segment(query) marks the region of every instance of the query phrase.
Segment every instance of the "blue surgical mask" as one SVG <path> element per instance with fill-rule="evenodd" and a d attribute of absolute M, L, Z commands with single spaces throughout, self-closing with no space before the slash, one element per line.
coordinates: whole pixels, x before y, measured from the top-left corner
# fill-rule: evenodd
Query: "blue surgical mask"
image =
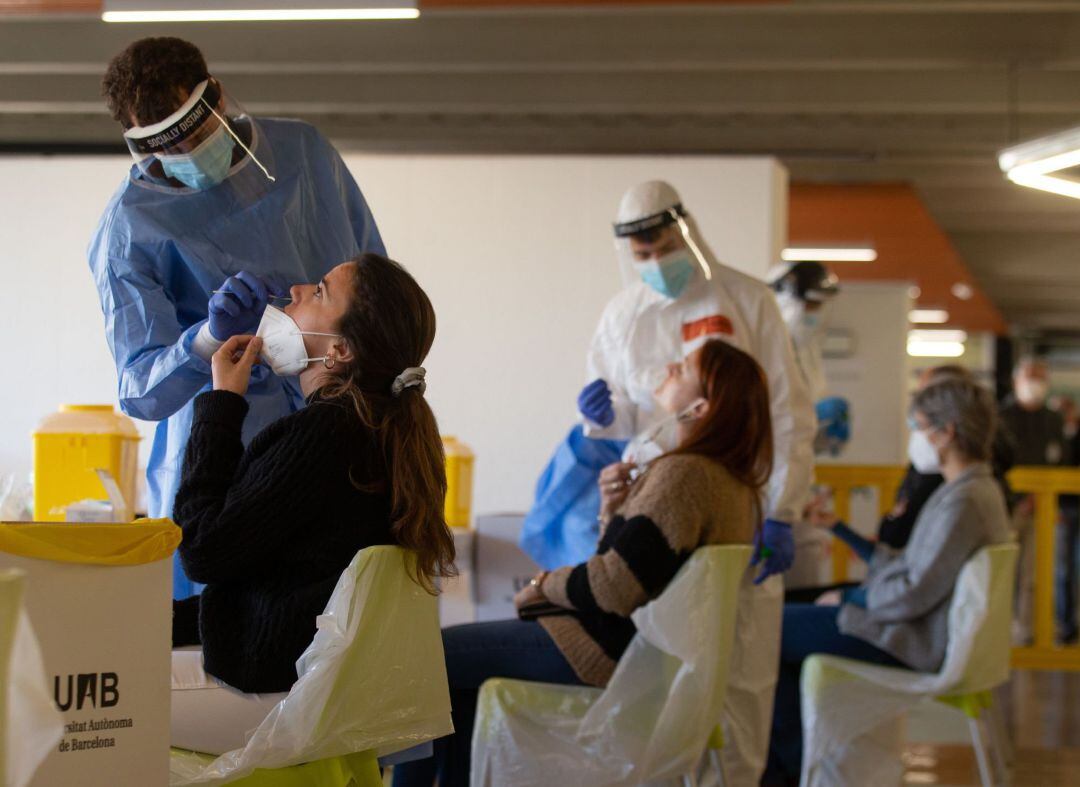
<path fill-rule="evenodd" d="M 659 258 L 636 264 L 637 269 L 643 281 L 663 296 L 672 299 L 678 298 L 690 282 L 694 269 L 689 250 L 680 249 Z"/>
<path fill-rule="evenodd" d="M 220 125 L 208 138 L 188 154 L 163 156 L 159 157 L 165 174 L 196 190 L 206 190 L 222 182 L 227 177 L 231 167 L 233 150 L 235 142 L 224 126 Z"/>

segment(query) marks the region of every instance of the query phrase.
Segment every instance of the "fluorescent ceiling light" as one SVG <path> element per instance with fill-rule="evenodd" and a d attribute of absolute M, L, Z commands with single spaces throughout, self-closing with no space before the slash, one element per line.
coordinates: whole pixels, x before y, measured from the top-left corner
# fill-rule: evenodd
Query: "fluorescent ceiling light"
<path fill-rule="evenodd" d="M 909 322 L 916 324 L 938 324 L 947 323 L 949 319 L 949 312 L 943 309 L 914 309 L 908 312 Z"/>
<path fill-rule="evenodd" d="M 213 2 L 205 0 L 104 0 L 102 18 L 105 22 L 126 23 L 263 21 L 307 21 L 416 19 L 419 15 L 415 0 L 362 0 L 352 3 L 343 3 L 332 0 L 220 0 Z"/>
<path fill-rule="evenodd" d="M 974 289 L 969 285 L 963 282 L 957 282 L 952 286 L 951 291 L 954 297 L 960 300 L 970 300 L 974 295 Z"/>
<path fill-rule="evenodd" d="M 827 262 L 874 262 L 877 258 L 877 253 L 873 248 L 865 247 L 790 247 L 783 250 L 782 259 L 788 262 L 808 261 Z"/>
<path fill-rule="evenodd" d="M 1080 199 L 1080 182 L 1054 175 L 1080 165 L 1080 128 L 1075 128 L 1006 149 L 999 154 L 999 165 L 1009 180 L 1021 185 L 1073 198 Z"/>
<path fill-rule="evenodd" d="M 965 351 L 964 343 L 958 342 L 934 341 L 909 341 L 907 345 L 907 355 L 915 357 L 954 358 L 962 356 Z"/>
<path fill-rule="evenodd" d="M 967 337 L 967 333 L 962 330 L 946 329 L 913 329 L 908 332 L 908 342 L 947 342 L 962 343 L 966 341 Z"/>

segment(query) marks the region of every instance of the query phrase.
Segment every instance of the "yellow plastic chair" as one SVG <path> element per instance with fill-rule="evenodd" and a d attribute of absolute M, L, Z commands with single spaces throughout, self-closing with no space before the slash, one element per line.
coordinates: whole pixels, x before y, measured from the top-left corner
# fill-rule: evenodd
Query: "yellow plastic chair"
<path fill-rule="evenodd" d="M 1010 625 L 1018 546 L 1007 544 L 980 549 L 966 564 L 959 575 L 949 612 L 949 642 L 944 664 L 938 673 L 920 673 L 828 655 L 813 655 L 805 661 L 801 676 L 804 741 L 802 785 L 808 787 L 843 784 L 898 783 L 903 770 L 895 751 L 897 723 L 911 707 L 927 699 L 947 703 L 967 714 L 983 787 L 1010 782 L 1002 726 L 993 714 L 992 690 L 1009 679 Z M 984 723 L 990 723 L 990 736 L 984 732 Z"/>
<path fill-rule="evenodd" d="M 218 756 L 173 750 L 170 785 L 241 785 L 245 787 L 376 787 L 382 784 L 377 758 L 408 749 L 452 732 L 448 689 L 436 598 L 425 591 L 411 578 L 410 565 L 414 556 L 398 547 L 380 546 L 361 550 L 343 574 L 323 614 L 318 619 L 316 637 L 298 663 L 299 680 L 248 738 L 246 747 Z"/>
<path fill-rule="evenodd" d="M 481 687 L 472 744 L 471 787 L 527 787 L 558 784 L 618 785 L 680 778 L 694 785 L 694 773 L 721 716 L 730 665 L 739 588 L 750 556 L 749 546 L 711 546 L 698 549 L 659 598 L 635 611 L 632 617 L 638 631 L 605 689 L 556 685 L 506 679 L 490 679 Z"/>

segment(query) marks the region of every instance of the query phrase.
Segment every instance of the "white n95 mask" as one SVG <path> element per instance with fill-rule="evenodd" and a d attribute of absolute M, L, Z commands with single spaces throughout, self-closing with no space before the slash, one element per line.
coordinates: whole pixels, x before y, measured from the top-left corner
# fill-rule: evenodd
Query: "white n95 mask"
<path fill-rule="evenodd" d="M 314 332 L 303 332 L 292 318 L 282 310 L 272 305 L 267 305 L 256 334 L 263 342 L 261 355 L 275 373 L 280 376 L 295 376 L 304 371 L 311 362 L 325 360 L 327 356 L 308 358 L 303 336 L 308 335 L 340 338 L 340 335 Z"/>
<path fill-rule="evenodd" d="M 622 461 L 638 465 L 631 473 L 631 479 L 635 480 L 646 468 L 650 463 L 661 456 L 678 448 L 678 424 L 696 420 L 702 416 L 697 411 L 708 401 L 700 397 L 679 413 L 669 416 L 650 429 L 640 433 L 628 443 L 622 455 Z"/>
<path fill-rule="evenodd" d="M 921 474 L 927 475 L 940 473 L 940 462 L 937 449 L 929 440 L 928 433 L 924 430 L 916 430 L 911 432 L 909 440 L 908 455 L 915 470 Z"/>

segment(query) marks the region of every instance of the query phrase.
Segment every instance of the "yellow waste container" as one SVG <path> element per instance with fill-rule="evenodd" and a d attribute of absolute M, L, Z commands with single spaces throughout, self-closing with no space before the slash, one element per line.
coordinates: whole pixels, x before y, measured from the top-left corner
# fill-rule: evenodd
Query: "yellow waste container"
<path fill-rule="evenodd" d="M 44 418 L 34 433 L 34 516 L 37 521 L 64 521 L 66 506 L 86 499 L 105 500 L 109 497 L 96 472 L 99 468 L 108 470 L 116 481 L 129 507 L 134 507 L 135 501 L 139 432 L 131 419 L 114 411 L 111 405 L 61 405 L 58 412 Z"/>
<path fill-rule="evenodd" d="M 443 436 L 443 442 L 446 459 L 447 491 L 444 513 L 448 526 L 468 529 L 471 523 L 471 512 L 474 454 L 468 446 L 451 436 Z"/>

